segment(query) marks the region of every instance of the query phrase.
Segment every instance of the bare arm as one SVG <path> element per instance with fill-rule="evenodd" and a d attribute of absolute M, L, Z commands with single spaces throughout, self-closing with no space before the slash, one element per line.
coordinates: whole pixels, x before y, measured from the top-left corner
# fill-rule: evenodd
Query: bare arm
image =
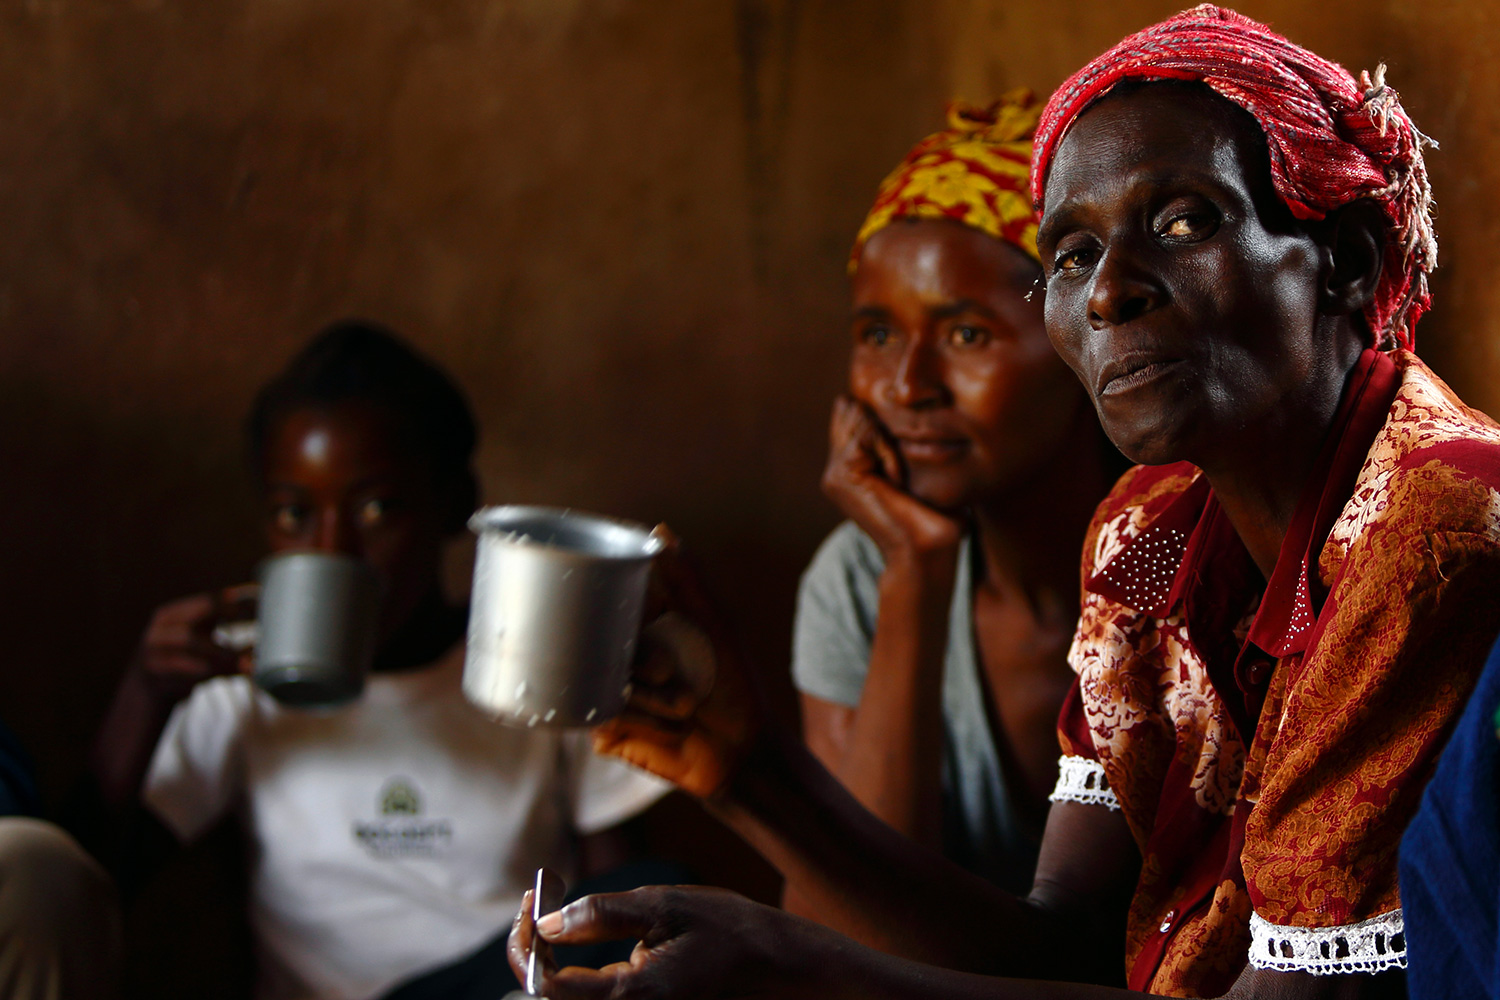
<path fill-rule="evenodd" d="M 628 893 L 585 897 L 532 925 L 529 913 L 529 892 L 512 930 L 509 949 L 512 966 L 522 970 L 537 933 L 553 944 L 578 944 L 632 937 L 641 940 L 629 961 L 598 969 L 544 967 L 544 994 L 557 1000 L 690 1000 L 726 998 L 806 998 L 810 1000 L 908 1000 L 1108 1000 L 1147 995 L 1114 987 L 984 976 L 926 965 L 861 946 L 822 926 L 717 889 L 651 887 Z M 1405 995 L 1403 974 L 1324 976 L 1245 969 L 1224 1000 L 1394 1000 Z"/>
<path fill-rule="evenodd" d="M 919 833 L 903 826 L 889 807 L 890 799 L 907 803 L 908 809 L 927 810 L 935 828 L 941 825 L 941 783 L 935 760 L 929 773 L 920 768 L 918 754 L 911 750 L 886 765 L 898 773 L 886 775 L 892 780 L 881 790 L 881 774 L 870 775 L 859 768 L 845 767 L 851 745 L 859 738 L 875 745 L 875 751 L 863 757 L 887 756 L 880 751 L 879 727 L 872 722 L 884 712 L 866 712 L 803 693 L 800 699 L 804 742 L 815 758 L 849 790 L 863 805 L 889 825 L 917 843 L 936 851 L 940 846 L 940 830 L 936 828 Z M 782 899 L 782 908 L 859 938 L 859 929 L 842 924 L 835 913 L 826 911 L 811 901 L 820 894 L 815 886 L 804 889 L 797 878 L 787 874 Z M 930 775 L 923 787 L 912 787 L 919 772 Z M 856 738 L 856 729 L 861 720 L 875 735 L 865 732 Z M 914 713 L 904 713 L 914 729 L 921 726 Z M 894 792 L 891 786 L 904 786 L 905 797 Z M 915 742 L 908 731 L 907 747 Z M 931 710 L 935 720 L 941 707 Z M 941 749 L 939 730 L 937 751 Z M 880 808 L 883 800 L 888 808 Z"/>
<path fill-rule="evenodd" d="M 241 670 L 241 655 L 214 644 L 211 633 L 218 623 L 251 613 L 253 588 L 233 588 L 217 595 L 198 595 L 163 605 L 153 616 L 107 712 L 91 753 L 91 771 L 106 809 L 118 813 L 134 807 L 156 745 L 175 705 L 189 694 L 195 685 L 208 678 Z"/>
<path fill-rule="evenodd" d="M 708 1000 L 776 997 L 782 1000 L 1032 1000 L 1123 1000 L 1153 995 L 1113 987 L 982 976 L 923 965 L 857 945 L 825 927 L 716 889 L 648 887 L 631 893 L 585 897 L 532 925 L 529 891 L 511 933 L 509 952 L 512 967 L 521 975 L 536 932 L 552 944 L 580 944 L 631 937 L 641 940 L 630 960 L 600 969 L 545 967 L 543 990 L 553 1000 Z M 1404 974 L 1321 976 L 1246 969 L 1222 1000 L 1397 1000 L 1406 996 Z"/>
<path fill-rule="evenodd" d="M 931 1000 L 1123 1000 L 1154 995 L 1116 988 L 1070 983 L 991 978 L 936 969 L 884 955 L 866 953 L 845 963 L 834 962 L 823 966 L 825 978 L 819 991 L 808 996 L 870 1000 L 919 996 Z M 1404 1000 L 1406 994 L 1404 973 L 1315 976 L 1304 973 L 1285 973 L 1247 968 L 1221 1000 Z M 821 963 L 813 959 L 808 966 L 817 969 Z M 558 1000 L 569 1000 L 567 994 L 558 994 Z"/>
<path fill-rule="evenodd" d="M 894 829 L 921 844 L 936 849 L 941 841 L 942 680 L 951 602 L 963 530 L 961 521 L 927 506 L 903 490 L 900 461 L 873 416 L 852 399 L 837 400 L 830 425 L 830 456 L 823 478 L 824 491 L 879 547 L 883 560 L 876 628 L 859 705 L 853 709 L 804 696 L 804 735 L 822 762 L 865 807 Z M 800 907 L 798 888 L 791 882 L 787 898 Z"/>
<path fill-rule="evenodd" d="M 709 806 L 797 885 L 808 904 L 857 941 L 886 952 L 950 968 L 1035 977 L 1117 979 L 1125 911 L 1140 865 L 1134 843 L 1120 814 L 1101 807 L 1062 802 L 1051 811 L 1033 892 L 1022 900 L 896 833 L 865 809 L 798 744 L 772 736 L 745 762 L 736 781 Z M 1092 964 L 1079 956 L 1111 956 Z"/>
<path fill-rule="evenodd" d="M 936 850 L 941 842 L 941 766 L 943 743 L 942 678 L 955 571 L 955 560 L 951 554 L 930 571 L 903 565 L 889 565 L 881 579 L 878 623 L 860 702 L 853 710 L 804 695 L 804 736 L 810 746 L 820 746 L 819 759 L 864 806 L 901 834 Z"/>
<path fill-rule="evenodd" d="M 877 629 L 859 706 L 852 708 L 804 694 L 801 698 L 804 740 L 822 764 L 835 775 L 856 799 L 890 827 L 925 847 L 937 850 L 941 844 L 941 764 L 943 745 L 942 679 L 955 567 L 952 559 L 940 560 L 932 579 L 923 582 L 923 574 L 908 566 L 888 567 L 881 580 Z M 788 876 L 782 901 L 785 909 L 852 933 L 828 912 L 813 904 L 796 879 Z"/>

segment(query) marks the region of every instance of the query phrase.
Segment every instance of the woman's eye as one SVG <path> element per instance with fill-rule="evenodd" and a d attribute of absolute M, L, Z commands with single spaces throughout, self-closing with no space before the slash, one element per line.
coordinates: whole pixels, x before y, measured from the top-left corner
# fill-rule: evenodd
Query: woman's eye
<path fill-rule="evenodd" d="M 274 507 L 272 511 L 272 522 L 276 530 L 285 535 L 297 535 L 301 533 L 307 521 L 308 511 L 305 506 L 298 504 L 282 504 Z"/>
<path fill-rule="evenodd" d="M 1189 240 L 1207 238 L 1216 228 L 1217 219 L 1207 212 L 1181 212 L 1170 216 L 1158 228 L 1158 234 L 1165 238 L 1177 240 Z"/>
<path fill-rule="evenodd" d="M 390 503 L 384 498 L 373 498 L 362 502 L 357 511 L 359 524 L 363 527 L 372 527 L 380 523 L 390 511 Z"/>
<path fill-rule="evenodd" d="M 1095 261 L 1095 255 L 1092 248 L 1086 247 L 1059 252 L 1054 263 L 1054 273 L 1076 271 L 1087 267 Z"/>
<path fill-rule="evenodd" d="M 893 331 L 888 327 L 881 325 L 871 325 L 861 332 L 860 338 L 863 343 L 878 347 L 887 345 L 894 337 Z"/>
<path fill-rule="evenodd" d="M 956 344 L 965 345 L 973 345 L 985 343 L 989 338 L 989 333 L 984 327 L 972 325 L 962 325 L 953 329 L 951 336 L 952 341 Z"/>

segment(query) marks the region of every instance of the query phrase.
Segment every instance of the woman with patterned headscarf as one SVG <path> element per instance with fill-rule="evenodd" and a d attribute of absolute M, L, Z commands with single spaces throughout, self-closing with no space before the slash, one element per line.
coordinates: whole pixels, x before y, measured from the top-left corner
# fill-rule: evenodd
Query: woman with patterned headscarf
<path fill-rule="evenodd" d="M 549 997 L 1111 998 L 1119 988 L 1072 985 L 1103 955 L 1133 995 L 1304 999 L 1403 996 L 1407 929 L 1397 876 L 1397 846 L 1500 623 L 1500 425 L 1464 405 L 1412 352 L 1436 254 L 1421 137 L 1382 74 L 1359 78 L 1236 13 L 1205 4 L 1130 37 L 1086 67 L 1054 93 L 1038 127 L 1033 168 L 1049 337 L 1088 391 L 1111 439 L 1138 465 L 1096 511 L 1082 552 L 1083 608 L 1068 659 L 1078 678 L 1061 716 L 1062 763 L 1032 891 L 1024 900 L 995 890 L 884 831 L 772 727 L 732 708 L 734 660 L 721 642 L 725 683 L 671 729 L 642 711 L 601 730 L 595 743 L 694 787 L 803 887 L 842 911 L 865 946 L 722 893 L 657 889 L 581 901 L 536 925 L 548 941 L 627 933 L 644 939 L 628 966 L 552 974 Z M 511 939 L 522 948 L 533 930 L 524 920 Z"/>
<path fill-rule="evenodd" d="M 796 619 L 793 674 L 802 695 L 804 734 L 810 748 L 863 804 L 895 829 L 1013 891 L 1029 887 L 1056 766 L 1055 718 L 1071 681 L 1065 653 L 1077 611 L 1076 549 L 1094 507 L 1114 478 L 1105 469 L 1107 446 L 1082 388 L 1053 350 L 1045 332 L 1028 180 L 1031 138 L 1041 106 L 1020 90 L 985 108 L 950 106 L 948 128 L 921 141 L 883 183 L 851 253 L 852 333 L 849 392 L 835 403 L 824 489 L 848 519 L 826 540 L 802 580 Z M 793 882 L 787 906 L 819 916 L 799 895 Z"/>

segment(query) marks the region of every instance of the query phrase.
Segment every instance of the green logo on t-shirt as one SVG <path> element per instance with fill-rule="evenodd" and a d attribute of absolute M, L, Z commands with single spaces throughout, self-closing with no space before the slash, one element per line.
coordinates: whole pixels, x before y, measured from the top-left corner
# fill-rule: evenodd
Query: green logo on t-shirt
<path fill-rule="evenodd" d="M 453 837 L 453 825 L 450 819 L 421 818 L 423 807 L 422 798 L 410 778 L 395 777 L 386 781 L 380 790 L 376 803 L 378 815 L 373 821 L 354 820 L 352 832 L 356 841 L 376 857 L 384 859 L 440 856 L 450 848 Z"/>
<path fill-rule="evenodd" d="M 385 785 L 380 794 L 379 810 L 382 815 L 418 815 L 422 812 L 420 798 L 416 790 L 402 778 L 394 778 Z"/>

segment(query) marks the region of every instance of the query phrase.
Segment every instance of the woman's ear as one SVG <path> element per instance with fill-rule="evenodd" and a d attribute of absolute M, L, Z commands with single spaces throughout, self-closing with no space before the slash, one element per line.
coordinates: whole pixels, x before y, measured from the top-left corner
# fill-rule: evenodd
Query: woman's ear
<path fill-rule="evenodd" d="M 1369 199 L 1362 199 L 1343 206 L 1326 219 L 1322 237 L 1327 265 L 1319 292 L 1320 312 L 1342 316 L 1363 310 L 1373 299 L 1383 268 L 1387 234 L 1387 219 L 1378 205 Z"/>
<path fill-rule="evenodd" d="M 479 490 L 478 481 L 472 469 L 466 469 L 462 475 L 453 479 L 445 492 L 447 499 L 447 508 L 444 529 L 446 535 L 453 536 L 460 535 L 466 531 L 469 518 L 473 514 L 479 503 Z"/>

